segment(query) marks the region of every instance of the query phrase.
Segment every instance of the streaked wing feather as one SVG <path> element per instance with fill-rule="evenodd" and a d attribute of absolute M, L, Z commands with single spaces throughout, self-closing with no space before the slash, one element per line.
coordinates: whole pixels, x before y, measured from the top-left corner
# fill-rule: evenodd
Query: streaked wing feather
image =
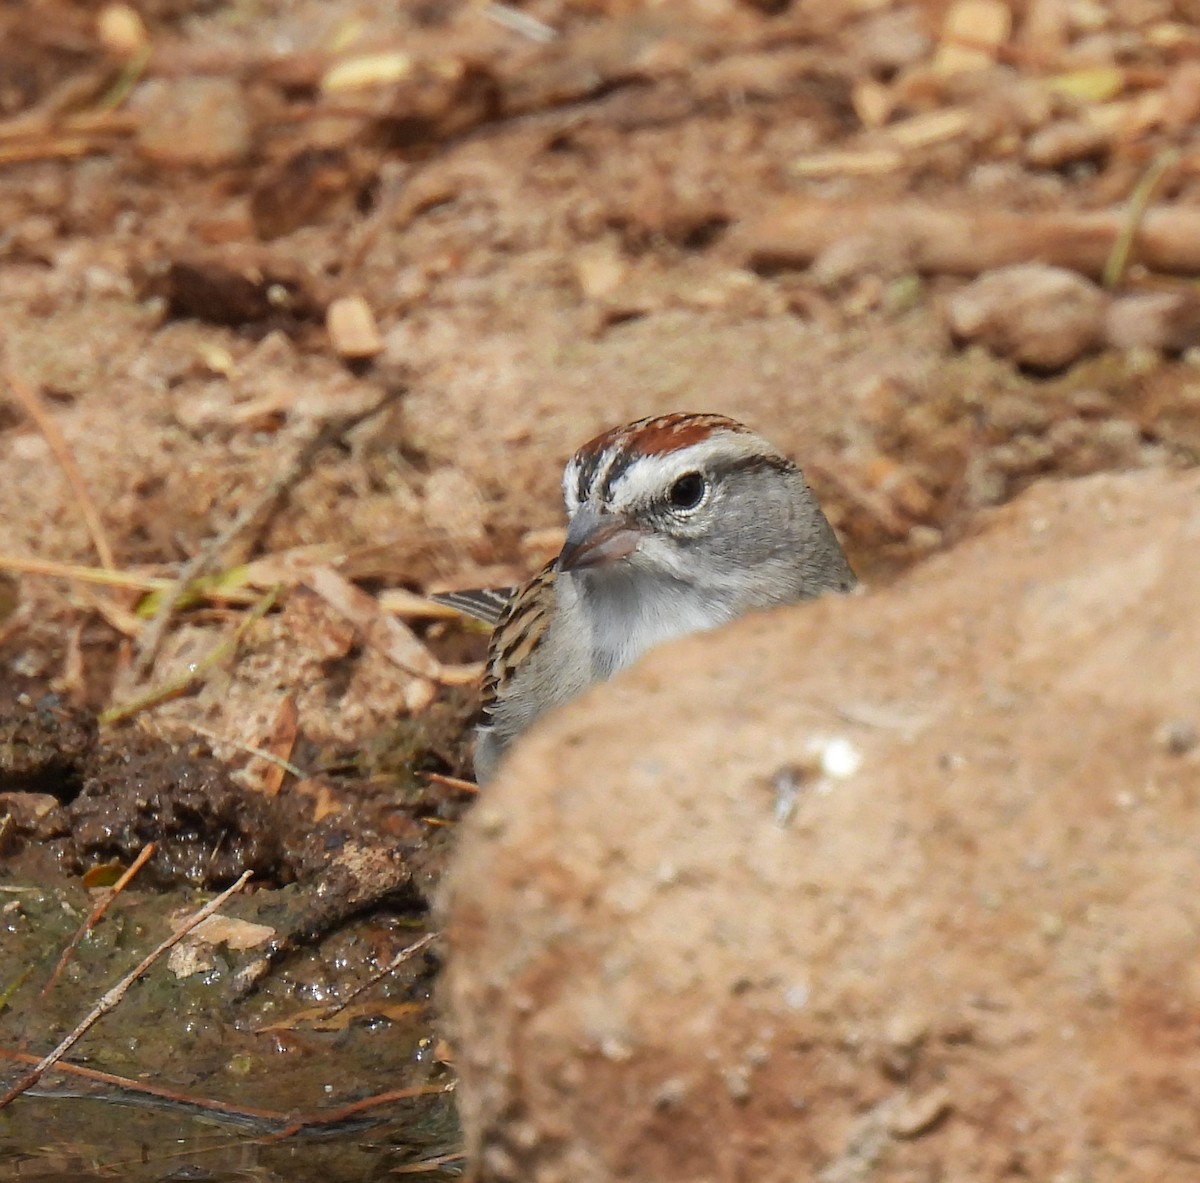
<path fill-rule="evenodd" d="M 428 595 L 430 600 L 450 607 L 463 614 L 494 628 L 500 620 L 509 604 L 519 589 L 514 587 L 493 589 L 468 589 Z"/>
<path fill-rule="evenodd" d="M 482 685 L 482 714 L 485 719 L 490 718 L 495 703 L 503 694 L 511 679 L 532 654 L 543 637 L 549 622 L 552 607 L 556 560 L 552 560 L 510 598 L 494 628 Z"/>

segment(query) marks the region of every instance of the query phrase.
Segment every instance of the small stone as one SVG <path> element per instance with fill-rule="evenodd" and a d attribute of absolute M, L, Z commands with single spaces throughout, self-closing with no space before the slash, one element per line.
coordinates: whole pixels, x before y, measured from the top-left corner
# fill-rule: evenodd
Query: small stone
<path fill-rule="evenodd" d="M 141 84 L 131 97 L 130 108 L 140 119 L 137 134 L 138 149 L 146 156 L 164 165 L 212 168 L 235 163 L 246 158 L 252 149 L 252 127 L 241 86 L 236 79 L 198 76 L 181 78 L 153 78 Z"/>
<path fill-rule="evenodd" d="M 981 342 L 994 352 L 1036 369 L 1053 371 L 1067 366 L 1101 342 L 1108 297 L 1095 285 L 1070 270 L 1031 262 L 985 273 L 951 298 L 946 311 L 949 327 L 959 340 Z"/>
<path fill-rule="evenodd" d="M 615 250 L 607 246 L 581 250 L 574 264 L 576 279 L 582 294 L 587 300 L 603 300 L 613 295 L 624 280 L 627 270 L 626 265 Z"/>
<path fill-rule="evenodd" d="M 1028 163 L 1039 168 L 1056 169 L 1075 162 L 1100 158 L 1107 154 L 1111 146 L 1111 136 L 1107 130 L 1079 120 L 1061 120 L 1052 123 L 1031 135 L 1025 146 L 1025 156 Z"/>
<path fill-rule="evenodd" d="M 889 1115 L 888 1130 L 897 1138 L 914 1138 L 928 1131 L 948 1114 L 953 1107 L 949 1093 L 945 1088 L 937 1087 L 917 1097 L 905 1100 Z"/>
<path fill-rule="evenodd" d="M 1105 314 L 1104 334 L 1109 344 L 1120 350 L 1138 349 L 1159 352 L 1182 352 L 1200 345 L 1200 298 L 1187 288 L 1169 291 L 1136 293 L 1114 299 Z"/>

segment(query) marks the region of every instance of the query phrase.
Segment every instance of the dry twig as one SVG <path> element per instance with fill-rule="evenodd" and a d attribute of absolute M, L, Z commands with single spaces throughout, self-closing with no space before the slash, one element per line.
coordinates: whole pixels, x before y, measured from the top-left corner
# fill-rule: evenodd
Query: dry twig
<path fill-rule="evenodd" d="M 829 247 L 849 238 L 878 243 L 880 252 L 921 273 L 973 275 L 1008 265 L 1037 261 L 1068 268 L 1100 280 L 1117 242 L 1130 220 L 1126 208 L 1095 211 L 1005 211 L 954 209 L 913 201 L 834 201 L 805 196 L 788 198 L 765 216 L 748 223 L 730 238 L 739 256 L 753 266 L 806 266 Z M 1200 208 L 1159 206 L 1145 210 L 1137 220 L 1127 258 L 1160 273 L 1200 275 Z"/>
<path fill-rule="evenodd" d="M 479 793 L 479 786 L 475 782 L 442 774 L 430 772 L 420 774 L 430 783 L 437 784 L 460 791 L 475 794 Z"/>
<path fill-rule="evenodd" d="M 432 932 L 424 935 L 407 946 L 394 956 L 385 967 L 374 974 L 364 983 L 339 1002 L 328 1008 L 323 1017 L 327 1019 L 336 1015 L 362 994 L 391 973 L 408 959 L 440 936 L 439 932 Z"/>
<path fill-rule="evenodd" d="M 294 1113 L 235 1104 L 185 1093 L 99 1070 L 59 1062 L 48 1070 L 96 1085 L 101 1085 L 161 1101 L 165 1107 L 179 1107 L 244 1126 L 258 1127 L 278 1137 L 312 1128 L 337 1126 L 368 1111 L 403 1100 L 452 1091 L 452 1084 L 421 1085 L 387 1091 L 335 1109 L 313 1112 L 297 1117 Z M 31 1065 L 39 1064 L 38 1057 L 0 1047 L 0 1058 Z"/>
<path fill-rule="evenodd" d="M 45 998 L 53 988 L 82 939 L 100 920 L 114 900 L 137 874 L 153 854 L 156 848 L 155 842 L 149 842 L 141 849 L 133 862 L 125 871 L 109 891 L 105 893 L 63 951 L 55 968 L 40 993 L 40 997 Z"/>
<path fill-rule="evenodd" d="M 99 516 L 77 463 L 57 423 L 44 406 L 38 393 L 16 373 L 10 364 L 6 364 L 3 373 L 4 379 L 15 397 L 41 432 L 61 468 L 74 496 L 102 566 L 109 570 L 115 569 L 116 564 Z"/>

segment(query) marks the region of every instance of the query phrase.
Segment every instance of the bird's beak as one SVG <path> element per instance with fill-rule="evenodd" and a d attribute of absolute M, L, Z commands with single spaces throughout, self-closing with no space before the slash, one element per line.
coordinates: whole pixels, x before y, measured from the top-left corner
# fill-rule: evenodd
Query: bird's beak
<path fill-rule="evenodd" d="M 642 537 L 641 531 L 626 518 L 618 515 L 600 513 L 587 504 L 579 508 L 569 524 L 566 540 L 557 562 L 558 570 L 565 572 L 584 570 L 608 564 L 629 556 L 637 549 Z"/>

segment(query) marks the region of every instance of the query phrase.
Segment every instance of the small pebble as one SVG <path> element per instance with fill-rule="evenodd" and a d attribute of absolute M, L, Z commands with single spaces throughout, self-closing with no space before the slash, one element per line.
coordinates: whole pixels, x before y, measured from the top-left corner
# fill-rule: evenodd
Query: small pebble
<path fill-rule="evenodd" d="M 140 83 L 129 102 L 130 111 L 138 118 L 137 145 L 142 154 L 165 167 L 195 167 L 211 169 L 233 165 L 249 156 L 253 146 L 252 122 L 240 82 L 234 78 L 194 76 L 182 78 L 155 77 Z"/>
<path fill-rule="evenodd" d="M 914 1138 L 928 1131 L 950 1112 L 953 1106 L 950 1094 L 944 1087 L 936 1087 L 923 1094 L 906 1101 L 891 1113 L 888 1124 L 890 1132 L 898 1138 Z"/>
<path fill-rule="evenodd" d="M 950 330 L 963 342 L 979 341 L 995 353 L 1039 370 L 1060 370 L 1099 345 L 1102 341 L 1107 297 L 1096 285 L 1069 270 L 1032 262 L 999 269 L 984 274 L 954 295 L 946 306 Z"/>

